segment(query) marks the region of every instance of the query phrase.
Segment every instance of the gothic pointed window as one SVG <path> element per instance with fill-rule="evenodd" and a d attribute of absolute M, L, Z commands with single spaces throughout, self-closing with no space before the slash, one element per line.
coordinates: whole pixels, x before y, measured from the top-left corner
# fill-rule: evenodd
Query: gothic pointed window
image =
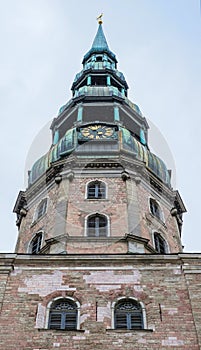
<path fill-rule="evenodd" d="M 42 242 L 42 233 L 40 232 L 36 234 L 33 238 L 30 244 L 30 249 L 29 249 L 31 254 L 38 254 L 41 248 Z"/>
<path fill-rule="evenodd" d="M 167 244 L 164 238 L 158 233 L 154 233 L 154 243 L 156 251 L 161 254 L 166 254 L 167 252 Z"/>
<path fill-rule="evenodd" d="M 105 199 L 106 197 L 106 186 L 104 182 L 98 181 L 93 181 L 89 183 L 87 187 L 87 199 Z"/>
<path fill-rule="evenodd" d="M 52 305 L 50 309 L 49 316 L 49 329 L 74 330 L 77 329 L 77 307 L 76 303 L 71 300 L 67 299 L 60 299 L 55 301 Z"/>
<path fill-rule="evenodd" d="M 95 214 L 88 217 L 87 222 L 87 236 L 90 237 L 106 237 L 108 234 L 108 220 L 106 216 L 104 215 L 99 214 Z"/>
<path fill-rule="evenodd" d="M 141 304 L 136 301 L 132 299 L 125 299 L 117 303 L 114 312 L 114 324 L 116 329 L 142 329 L 144 328 L 143 321 L 143 316 Z"/>
<path fill-rule="evenodd" d="M 158 219 L 162 221 L 163 221 L 163 216 L 162 211 L 159 204 L 158 203 L 155 199 L 151 198 L 150 199 L 150 211 L 153 216 L 154 216 Z"/>

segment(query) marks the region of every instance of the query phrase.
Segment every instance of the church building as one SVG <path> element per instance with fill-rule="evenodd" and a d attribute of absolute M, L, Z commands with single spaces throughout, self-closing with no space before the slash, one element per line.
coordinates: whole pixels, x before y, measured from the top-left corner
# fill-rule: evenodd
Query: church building
<path fill-rule="evenodd" d="M 0 254 L 0 349 L 5 350 L 78 350 L 158 349 L 201 350 L 201 254 L 184 253 L 181 238 L 183 215 L 186 210 L 178 190 L 171 188 L 171 173 L 162 159 L 150 151 L 148 139 L 149 124 L 137 105 L 129 100 L 127 80 L 119 70 L 116 56 L 109 47 L 103 31 L 102 17 L 100 15 L 96 34 L 90 50 L 83 56 L 81 72 L 77 73 L 71 87 L 72 97 L 59 111 L 51 123 L 52 143 L 47 153 L 34 163 L 28 174 L 28 188 L 19 192 L 14 208 L 17 217 L 18 235 L 15 253 Z"/>

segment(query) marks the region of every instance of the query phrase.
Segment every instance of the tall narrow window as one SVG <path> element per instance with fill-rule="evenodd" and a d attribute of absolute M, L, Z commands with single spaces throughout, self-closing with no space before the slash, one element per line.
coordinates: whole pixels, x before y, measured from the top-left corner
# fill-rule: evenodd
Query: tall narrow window
<path fill-rule="evenodd" d="M 166 254 L 167 252 L 167 246 L 166 242 L 162 236 L 158 233 L 154 233 L 154 242 L 156 251 L 161 254 Z"/>
<path fill-rule="evenodd" d="M 115 324 L 115 328 L 120 329 L 142 329 L 144 328 L 143 321 L 143 317 L 141 305 L 136 301 L 131 299 L 124 299 L 124 300 L 118 303 L 117 304 L 115 308 L 114 318 Z"/>
<path fill-rule="evenodd" d="M 52 304 L 49 315 L 49 329 L 73 330 L 77 329 L 77 307 L 76 303 L 68 299 L 59 299 Z"/>
<path fill-rule="evenodd" d="M 91 215 L 87 220 L 87 236 L 92 237 L 104 237 L 108 235 L 108 221 L 106 216 L 98 214 L 94 214 L 96 215 Z"/>
<path fill-rule="evenodd" d="M 47 206 L 47 198 L 44 198 L 39 204 L 36 211 L 35 220 L 37 220 L 43 216 L 46 212 Z"/>
<path fill-rule="evenodd" d="M 153 215 L 159 219 L 159 220 L 163 221 L 163 217 L 161 209 L 158 203 L 155 199 L 151 198 L 150 199 L 150 210 L 152 214 Z"/>
<path fill-rule="evenodd" d="M 33 254 L 38 254 L 41 248 L 42 240 L 42 233 L 37 233 L 32 240 L 30 246 L 30 253 Z"/>
<path fill-rule="evenodd" d="M 90 199 L 105 199 L 106 197 L 106 188 L 105 183 L 104 183 L 100 181 L 92 181 L 94 182 L 90 182 L 87 187 L 87 198 Z"/>

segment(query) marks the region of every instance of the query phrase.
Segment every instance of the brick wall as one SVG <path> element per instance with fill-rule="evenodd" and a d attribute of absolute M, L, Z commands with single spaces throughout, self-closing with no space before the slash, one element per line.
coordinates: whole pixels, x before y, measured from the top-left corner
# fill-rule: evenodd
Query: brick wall
<path fill-rule="evenodd" d="M 26 350 L 48 350 L 56 348 L 63 350 L 86 349 L 116 349 L 176 349 L 199 350 L 201 345 L 200 332 L 200 318 L 199 311 L 201 307 L 200 289 L 201 279 L 201 256 L 192 259 L 193 254 L 185 257 L 181 255 L 161 256 L 142 255 L 136 256 L 121 255 L 101 256 L 53 256 L 16 256 L 13 262 L 14 270 L 10 272 L 2 300 L 3 300 L 2 309 L 0 317 L 0 349 L 10 350 L 14 348 Z M 47 308 L 50 302 L 57 297 L 71 297 L 80 304 L 80 330 L 69 331 L 51 330 L 47 329 Z M 147 328 L 143 330 L 113 330 L 112 307 L 117 300 L 123 297 L 133 297 L 144 305 L 146 313 Z M 184 266 L 190 265 L 194 272 L 184 272 Z"/>
<path fill-rule="evenodd" d="M 39 230 L 43 231 L 43 247 L 45 244 L 46 240 L 63 235 L 74 238 L 86 237 L 86 224 L 87 216 L 93 213 L 98 213 L 106 215 L 109 221 L 109 237 L 124 237 L 125 234 L 130 232 L 137 236 L 148 239 L 150 244 L 154 247 L 153 236 L 153 232 L 159 232 L 168 243 L 169 252 L 178 252 L 182 250 L 179 233 L 175 218 L 170 213 L 173 204 L 162 194 L 159 194 L 151 188 L 150 184 L 143 181 L 137 185 L 134 179 L 123 181 L 119 175 L 104 177 L 97 173 L 96 176 L 92 176 L 76 175 L 71 181 L 63 175 L 63 180 L 59 185 L 54 183 L 50 186 L 41 192 L 39 196 L 35 194 L 34 198 L 28 204 L 28 213 L 22 220 L 18 238 L 17 253 L 27 253 L 29 248 L 30 241 Z M 105 182 L 107 191 L 106 199 L 92 200 L 86 199 L 86 191 L 87 183 L 96 179 Z M 89 252 L 94 253 L 95 243 L 86 246 L 86 242 L 79 241 L 79 246 L 74 242 L 73 244 L 60 242 L 58 246 L 54 245 L 48 252 L 56 253 L 67 250 L 72 253 L 79 252 L 80 246 L 80 253 Z M 156 198 L 160 204 L 164 217 L 164 223 L 150 214 L 149 201 L 150 197 Z M 111 249 L 107 247 L 111 245 L 110 241 L 103 243 L 96 241 L 98 252 L 118 252 L 125 252 L 125 248 L 119 242 L 115 248 L 114 241 Z M 48 204 L 46 214 L 38 220 L 34 221 L 34 214 L 39 203 L 43 197 L 48 197 Z"/>

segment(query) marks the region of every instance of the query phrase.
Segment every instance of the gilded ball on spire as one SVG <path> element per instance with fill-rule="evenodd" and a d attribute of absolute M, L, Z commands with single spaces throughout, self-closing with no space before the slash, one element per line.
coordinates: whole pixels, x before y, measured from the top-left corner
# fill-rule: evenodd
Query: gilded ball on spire
<path fill-rule="evenodd" d="M 103 13 L 101 13 L 97 18 L 99 24 L 102 24 L 103 23 L 102 18 L 103 17 Z"/>

